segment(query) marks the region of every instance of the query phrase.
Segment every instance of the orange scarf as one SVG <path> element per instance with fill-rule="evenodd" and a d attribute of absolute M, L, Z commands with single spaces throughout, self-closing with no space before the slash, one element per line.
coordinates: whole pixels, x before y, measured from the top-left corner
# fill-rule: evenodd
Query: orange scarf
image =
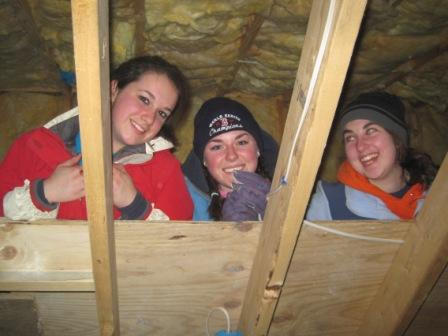
<path fill-rule="evenodd" d="M 414 184 L 406 193 L 402 198 L 395 197 L 385 192 L 369 182 L 367 178 L 359 173 L 345 160 L 339 169 L 337 177 L 339 181 L 346 185 L 355 189 L 375 196 L 381 199 L 386 205 L 388 209 L 402 219 L 413 219 L 417 205 L 417 201 L 423 197 L 423 185 L 419 183 Z"/>

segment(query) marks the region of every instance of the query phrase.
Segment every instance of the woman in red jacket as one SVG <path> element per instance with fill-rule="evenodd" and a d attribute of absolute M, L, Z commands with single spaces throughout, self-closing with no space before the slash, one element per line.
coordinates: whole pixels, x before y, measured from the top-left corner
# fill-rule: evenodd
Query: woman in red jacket
<path fill-rule="evenodd" d="M 172 119 L 174 114 L 181 115 L 187 106 L 187 82 L 178 68 L 158 56 L 144 56 L 132 59 L 119 66 L 111 75 L 111 105 L 114 217 L 118 219 L 164 220 L 169 219 L 188 220 L 192 218 L 193 205 L 185 184 L 179 163 L 170 150 L 173 146 L 171 133 L 166 122 Z M 29 220 L 41 218 L 86 219 L 85 190 L 80 151 L 78 108 L 75 108 L 57 117 L 45 125 L 22 135 L 14 143 L 0 165 L 0 196 L 1 202 L 0 215 L 15 219 Z"/>

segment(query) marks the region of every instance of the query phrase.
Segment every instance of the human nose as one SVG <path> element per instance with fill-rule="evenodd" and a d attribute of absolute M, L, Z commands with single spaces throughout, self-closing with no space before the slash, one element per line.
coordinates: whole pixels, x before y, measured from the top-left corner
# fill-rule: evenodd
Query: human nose
<path fill-rule="evenodd" d="M 144 109 L 143 108 L 142 117 L 148 124 L 152 124 L 153 123 L 155 119 L 156 113 L 155 109 L 152 108 L 152 107 L 148 107 Z"/>
<path fill-rule="evenodd" d="M 364 150 L 367 145 L 367 140 L 363 137 L 359 137 L 356 143 L 356 147 L 358 152 L 362 152 Z"/>
<path fill-rule="evenodd" d="M 226 154 L 226 160 L 228 161 L 232 161 L 236 160 L 238 156 L 237 155 L 235 148 L 233 146 L 229 146 L 227 149 Z"/>

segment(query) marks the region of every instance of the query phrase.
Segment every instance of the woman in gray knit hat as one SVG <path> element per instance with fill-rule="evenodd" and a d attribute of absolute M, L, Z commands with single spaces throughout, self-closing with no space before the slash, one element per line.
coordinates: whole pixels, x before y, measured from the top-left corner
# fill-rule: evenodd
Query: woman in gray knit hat
<path fill-rule="evenodd" d="M 339 182 L 333 183 L 319 181 L 316 186 L 316 190 L 311 200 L 306 216 L 307 220 L 328 220 L 371 219 L 388 220 L 411 219 L 415 216 L 423 204 L 426 193 L 436 175 L 437 169 L 428 155 L 416 151 L 408 146 L 409 136 L 405 118 L 405 108 L 399 97 L 383 92 L 369 92 L 361 95 L 347 106 L 343 111 L 338 125 L 344 144 L 346 159 L 340 167 L 337 176 Z"/>

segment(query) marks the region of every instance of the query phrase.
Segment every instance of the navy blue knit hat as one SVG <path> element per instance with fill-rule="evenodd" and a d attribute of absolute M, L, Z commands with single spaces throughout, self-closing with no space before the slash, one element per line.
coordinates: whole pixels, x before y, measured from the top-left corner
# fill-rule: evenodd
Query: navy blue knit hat
<path fill-rule="evenodd" d="M 253 136 L 261 153 L 263 149 L 263 144 L 261 130 L 258 124 L 250 112 L 245 106 L 238 102 L 229 98 L 223 97 L 216 97 L 205 101 L 195 116 L 194 125 L 194 131 L 193 148 L 200 161 L 203 162 L 203 155 L 206 144 L 214 137 L 227 132 L 237 130 L 244 130 Z"/>
<path fill-rule="evenodd" d="M 408 145 L 408 127 L 405 120 L 405 108 L 399 97 L 385 92 L 370 92 L 362 94 L 348 105 L 343 111 L 340 119 L 338 125 L 339 130 L 342 131 L 348 122 L 358 119 L 364 119 L 372 121 L 376 123 L 397 136 L 402 140 L 405 145 Z"/>

